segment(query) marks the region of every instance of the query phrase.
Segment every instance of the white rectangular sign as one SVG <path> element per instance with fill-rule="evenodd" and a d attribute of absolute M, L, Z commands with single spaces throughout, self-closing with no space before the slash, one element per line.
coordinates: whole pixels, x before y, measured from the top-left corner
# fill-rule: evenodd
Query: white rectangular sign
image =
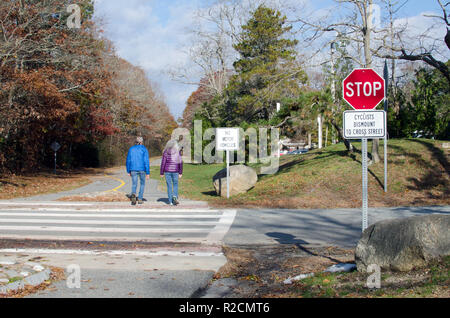
<path fill-rule="evenodd" d="M 344 139 L 361 139 L 365 138 L 369 139 L 378 138 L 384 138 L 386 133 L 386 112 L 373 110 L 374 111 L 348 111 L 344 112 L 344 121 L 343 119 L 344 127 Z"/>
<path fill-rule="evenodd" d="M 232 151 L 239 150 L 239 128 L 216 128 L 216 150 L 221 151 Z"/>

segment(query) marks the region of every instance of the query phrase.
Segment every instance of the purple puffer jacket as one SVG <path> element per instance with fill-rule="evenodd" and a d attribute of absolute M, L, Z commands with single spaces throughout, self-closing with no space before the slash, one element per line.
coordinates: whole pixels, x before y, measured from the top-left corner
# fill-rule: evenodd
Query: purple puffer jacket
<path fill-rule="evenodd" d="M 183 165 L 182 158 L 180 152 L 171 150 L 170 148 L 163 153 L 162 160 L 160 168 L 160 175 L 165 175 L 163 174 L 167 172 L 183 174 Z"/>

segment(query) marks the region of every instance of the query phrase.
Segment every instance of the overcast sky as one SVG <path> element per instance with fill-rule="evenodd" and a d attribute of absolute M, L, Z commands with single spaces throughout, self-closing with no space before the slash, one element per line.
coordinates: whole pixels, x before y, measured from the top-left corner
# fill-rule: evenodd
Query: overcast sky
<path fill-rule="evenodd" d="M 102 20 L 106 37 L 113 41 L 116 47 L 118 55 L 133 64 L 143 68 L 152 82 L 157 84 L 162 92 L 171 111 L 176 119 L 182 116 L 186 101 L 190 94 L 195 91 L 196 87 L 172 81 L 165 71 L 174 66 L 188 63 L 187 56 L 181 49 L 187 40 L 187 31 L 195 23 L 193 13 L 199 8 L 204 7 L 209 0 L 95 0 L 95 17 Z M 409 0 L 408 4 L 399 13 L 400 18 L 409 20 L 411 25 L 415 25 L 420 31 L 428 25 L 429 18 L 422 17 L 422 13 L 432 11 L 441 14 L 437 2 L 433 0 Z M 295 0 L 299 2 L 306 2 L 313 8 L 322 9 L 333 4 L 333 0 Z"/>

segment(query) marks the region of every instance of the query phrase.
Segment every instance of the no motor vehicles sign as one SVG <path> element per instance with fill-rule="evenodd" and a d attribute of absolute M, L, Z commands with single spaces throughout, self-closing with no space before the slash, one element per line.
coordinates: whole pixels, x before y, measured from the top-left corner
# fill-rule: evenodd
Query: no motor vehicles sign
<path fill-rule="evenodd" d="M 239 150 L 239 128 L 216 128 L 216 150 L 221 151 L 230 151 Z"/>

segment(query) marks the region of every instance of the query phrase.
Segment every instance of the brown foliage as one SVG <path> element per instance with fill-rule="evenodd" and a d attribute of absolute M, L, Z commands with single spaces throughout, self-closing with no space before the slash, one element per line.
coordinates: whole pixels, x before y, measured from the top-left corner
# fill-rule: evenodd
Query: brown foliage
<path fill-rule="evenodd" d="M 63 146 L 61 151 L 68 158 L 73 157 L 72 146 L 82 143 L 98 144 L 108 136 L 126 136 L 130 134 L 139 134 L 152 136 L 158 144 L 176 123 L 162 100 L 153 90 L 143 71 L 115 57 L 111 43 L 100 37 L 96 26 L 87 18 L 83 20 L 81 29 L 69 29 L 66 24 L 66 11 L 67 1 L 61 0 L 35 1 L 20 1 L 4 0 L 0 5 L 0 170 L 21 171 L 33 169 L 44 163 L 51 155 L 50 144 L 56 140 Z M 84 8 L 92 2 L 89 0 L 77 0 L 73 2 Z"/>
<path fill-rule="evenodd" d="M 183 113 L 182 121 L 182 125 L 184 128 L 191 129 L 193 125 L 193 122 L 195 114 L 201 107 L 203 104 L 208 102 L 212 100 L 214 96 L 214 90 L 207 86 L 206 83 L 207 79 L 205 77 L 201 82 L 197 90 L 191 94 L 187 101 L 186 107 Z"/>

